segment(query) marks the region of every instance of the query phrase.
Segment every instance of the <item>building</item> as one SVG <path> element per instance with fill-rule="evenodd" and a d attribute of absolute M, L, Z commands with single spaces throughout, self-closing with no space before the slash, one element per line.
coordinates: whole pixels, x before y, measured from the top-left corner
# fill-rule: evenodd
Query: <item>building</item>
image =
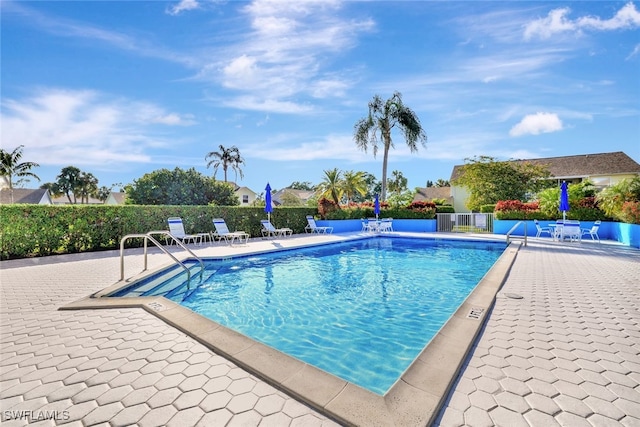
<path fill-rule="evenodd" d="M 599 189 L 613 185 L 625 179 L 640 175 L 640 165 L 623 152 L 612 152 L 610 153 L 587 154 L 568 156 L 520 160 L 512 160 L 516 162 L 525 162 L 546 167 L 551 175 L 550 179 L 572 183 L 578 183 L 588 179 Z M 467 189 L 454 185 L 455 180 L 459 177 L 464 165 L 457 165 L 453 168 L 450 180 L 452 184 L 451 191 L 455 212 L 469 212 L 465 204 L 468 197 Z"/>
<path fill-rule="evenodd" d="M 0 189 L 0 204 L 46 204 L 50 205 L 53 204 L 49 191 L 46 189 L 29 189 L 15 188 L 13 189 L 5 188 Z"/>

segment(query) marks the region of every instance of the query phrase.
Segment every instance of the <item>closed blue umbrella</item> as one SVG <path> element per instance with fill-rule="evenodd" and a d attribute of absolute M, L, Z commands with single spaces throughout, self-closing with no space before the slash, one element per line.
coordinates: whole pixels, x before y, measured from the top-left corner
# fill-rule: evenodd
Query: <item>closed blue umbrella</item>
<path fill-rule="evenodd" d="M 273 210 L 272 204 L 271 193 L 271 188 L 269 183 L 268 182 L 265 188 L 265 212 L 266 212 L 268 216 L 268 220 L 270 221 L 270 214 Z"/>
<path fill-rule="evenodd" d="M 374 202 L 374 213 L 376 216 L 376 218 L 377 220 L 380 213 L 380 207 L 379 198 L 377 194 L 376 194 Z"/>
<path fill-rule="evenodd" d="M 566 181 L 563 181 L 561 185 L 560 199 L 560 203 L 559 210 L 563 212 L 563 221 L 566 220 L 566 212 L 570 210 L 568 191 L 567 185 Z"/>
<path fill-rule="evenodd" d="M 267 185 L 264 189 L 264 210 L 267 214 L 267 218 L 269 219 L 269 222 L 271 222 L 271 212 L 273 212 L 273 207 L 271 204 L 271 187 L 267 181 Z"/>

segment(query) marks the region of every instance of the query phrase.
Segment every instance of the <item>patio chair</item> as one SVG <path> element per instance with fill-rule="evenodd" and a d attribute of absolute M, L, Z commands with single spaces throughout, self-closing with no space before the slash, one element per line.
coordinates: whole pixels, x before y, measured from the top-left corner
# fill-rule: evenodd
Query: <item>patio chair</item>
<path fill-rule="evenodd" d="M 595 221 L 594 225 L 589 229 L 581 229 L 581 236 L 586 235 L 590 235 L 592 240 L 596 240 L 600 243 L 599 235 L 598 234 L 598 230 L 600 226 L 601 222 L 600 220 L 596 221 Z"/>
<path fill-rule="evenodd" d="M 332 233 L 333 229 L 333 227 L 325 226 L 317 226 L 317 225 L 313 216 L 307 214 L 306 218 L 308 222 L 308 224 L 305 228 L 305 232 L 316 233 L 321 234 Z"/>
<path fill-rule="evenodd" d="M 393 218 L 382 218 L 380 222 L 378 227 L 380 232 L 393 232 Z"/>
<path fill-rule="evenodd" d="M 565 221 L 563 225 L 563 230 L 562 230 L 564 238 L 569 238 L 570 241 L 581 241 L 581 236 L 582 236 L 579 222 Z"/>
<path fill-rule="evenodd" d="M 198 234 L 186 234 L 183 223 L 182 218 L 178 217 L 170 217 L 168 219 L 169 231 L 172 237 L 183 243 L 187 243 L 190 241 L 195 244 L 197 242 L 202 240 L 202 236 Z"/>
<path fill-rule="evenodd" d="M 541 226 L 538 220 L 534 220 L 537 232 L 535 238 L 539 237 L 543 234 L 546 233 L 551 237 L 553 237 L 552 232 L 550 227 L 541 227 Z"/>
<path fill-rule="evenodd" d="M 263 238 L 270 237 L 283 237 L 292 236 L 293 230 L 289 228 L 275 228 L 272 223 L 268 220 L 261 220 L 262 227 L 261 231 Z"/>
<path fill-rule="evenodd" d="M 242 245 L 242 243 L 246 244 L 248 242 L 249 234 L 245 232 L 241 231 L 230 232 L 226 223 L 224 219 L 220 218 L 215 218 L 212 220 L 216 231 L 214 235 L 220 239 L 224 239 L 226 243 L 232 246 L 235 240 L 238 240 Z"/>

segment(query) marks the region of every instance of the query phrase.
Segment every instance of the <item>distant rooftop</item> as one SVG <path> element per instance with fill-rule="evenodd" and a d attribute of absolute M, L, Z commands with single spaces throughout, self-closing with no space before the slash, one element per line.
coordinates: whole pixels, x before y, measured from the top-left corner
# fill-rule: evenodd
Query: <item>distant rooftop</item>
<path fill-rule="evenodd" d="M 552 177 L 558 179 L 579 178 L 600 175 L 640 174 L 640 165 L 626 154 L 623 152 L 613 152 L 609 153 L 588 154 L 568 156 L 533 159 L 526 159 L 510 160 L 517 162 L 528 163 L 545 166 L 550 172 Z M 456 165 L 453 169 L 451 177 L 452 182 L 460 176 L 461 169 L 464 165 Z"/>

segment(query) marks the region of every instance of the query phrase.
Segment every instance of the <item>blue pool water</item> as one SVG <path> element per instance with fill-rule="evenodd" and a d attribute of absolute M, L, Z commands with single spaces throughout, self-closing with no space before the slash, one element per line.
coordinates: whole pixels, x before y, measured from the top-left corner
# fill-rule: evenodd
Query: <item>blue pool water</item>
<path fill-rule="evenodd" d="M 505 249 L 504 243 L 440 241 L 422 239 L 377 237 L 369 239 L 255 256 L 235 258 L 223 261 L 207 261 L 203 282 L 194 279 L 187 288 L 184 274 L 159 284 L 151 282 L 120 292 L 116 296 L 141 295 L 163 295 L 204 316 L 272 347 L 376 393 L 384 395 L 464 300 Z"/>

